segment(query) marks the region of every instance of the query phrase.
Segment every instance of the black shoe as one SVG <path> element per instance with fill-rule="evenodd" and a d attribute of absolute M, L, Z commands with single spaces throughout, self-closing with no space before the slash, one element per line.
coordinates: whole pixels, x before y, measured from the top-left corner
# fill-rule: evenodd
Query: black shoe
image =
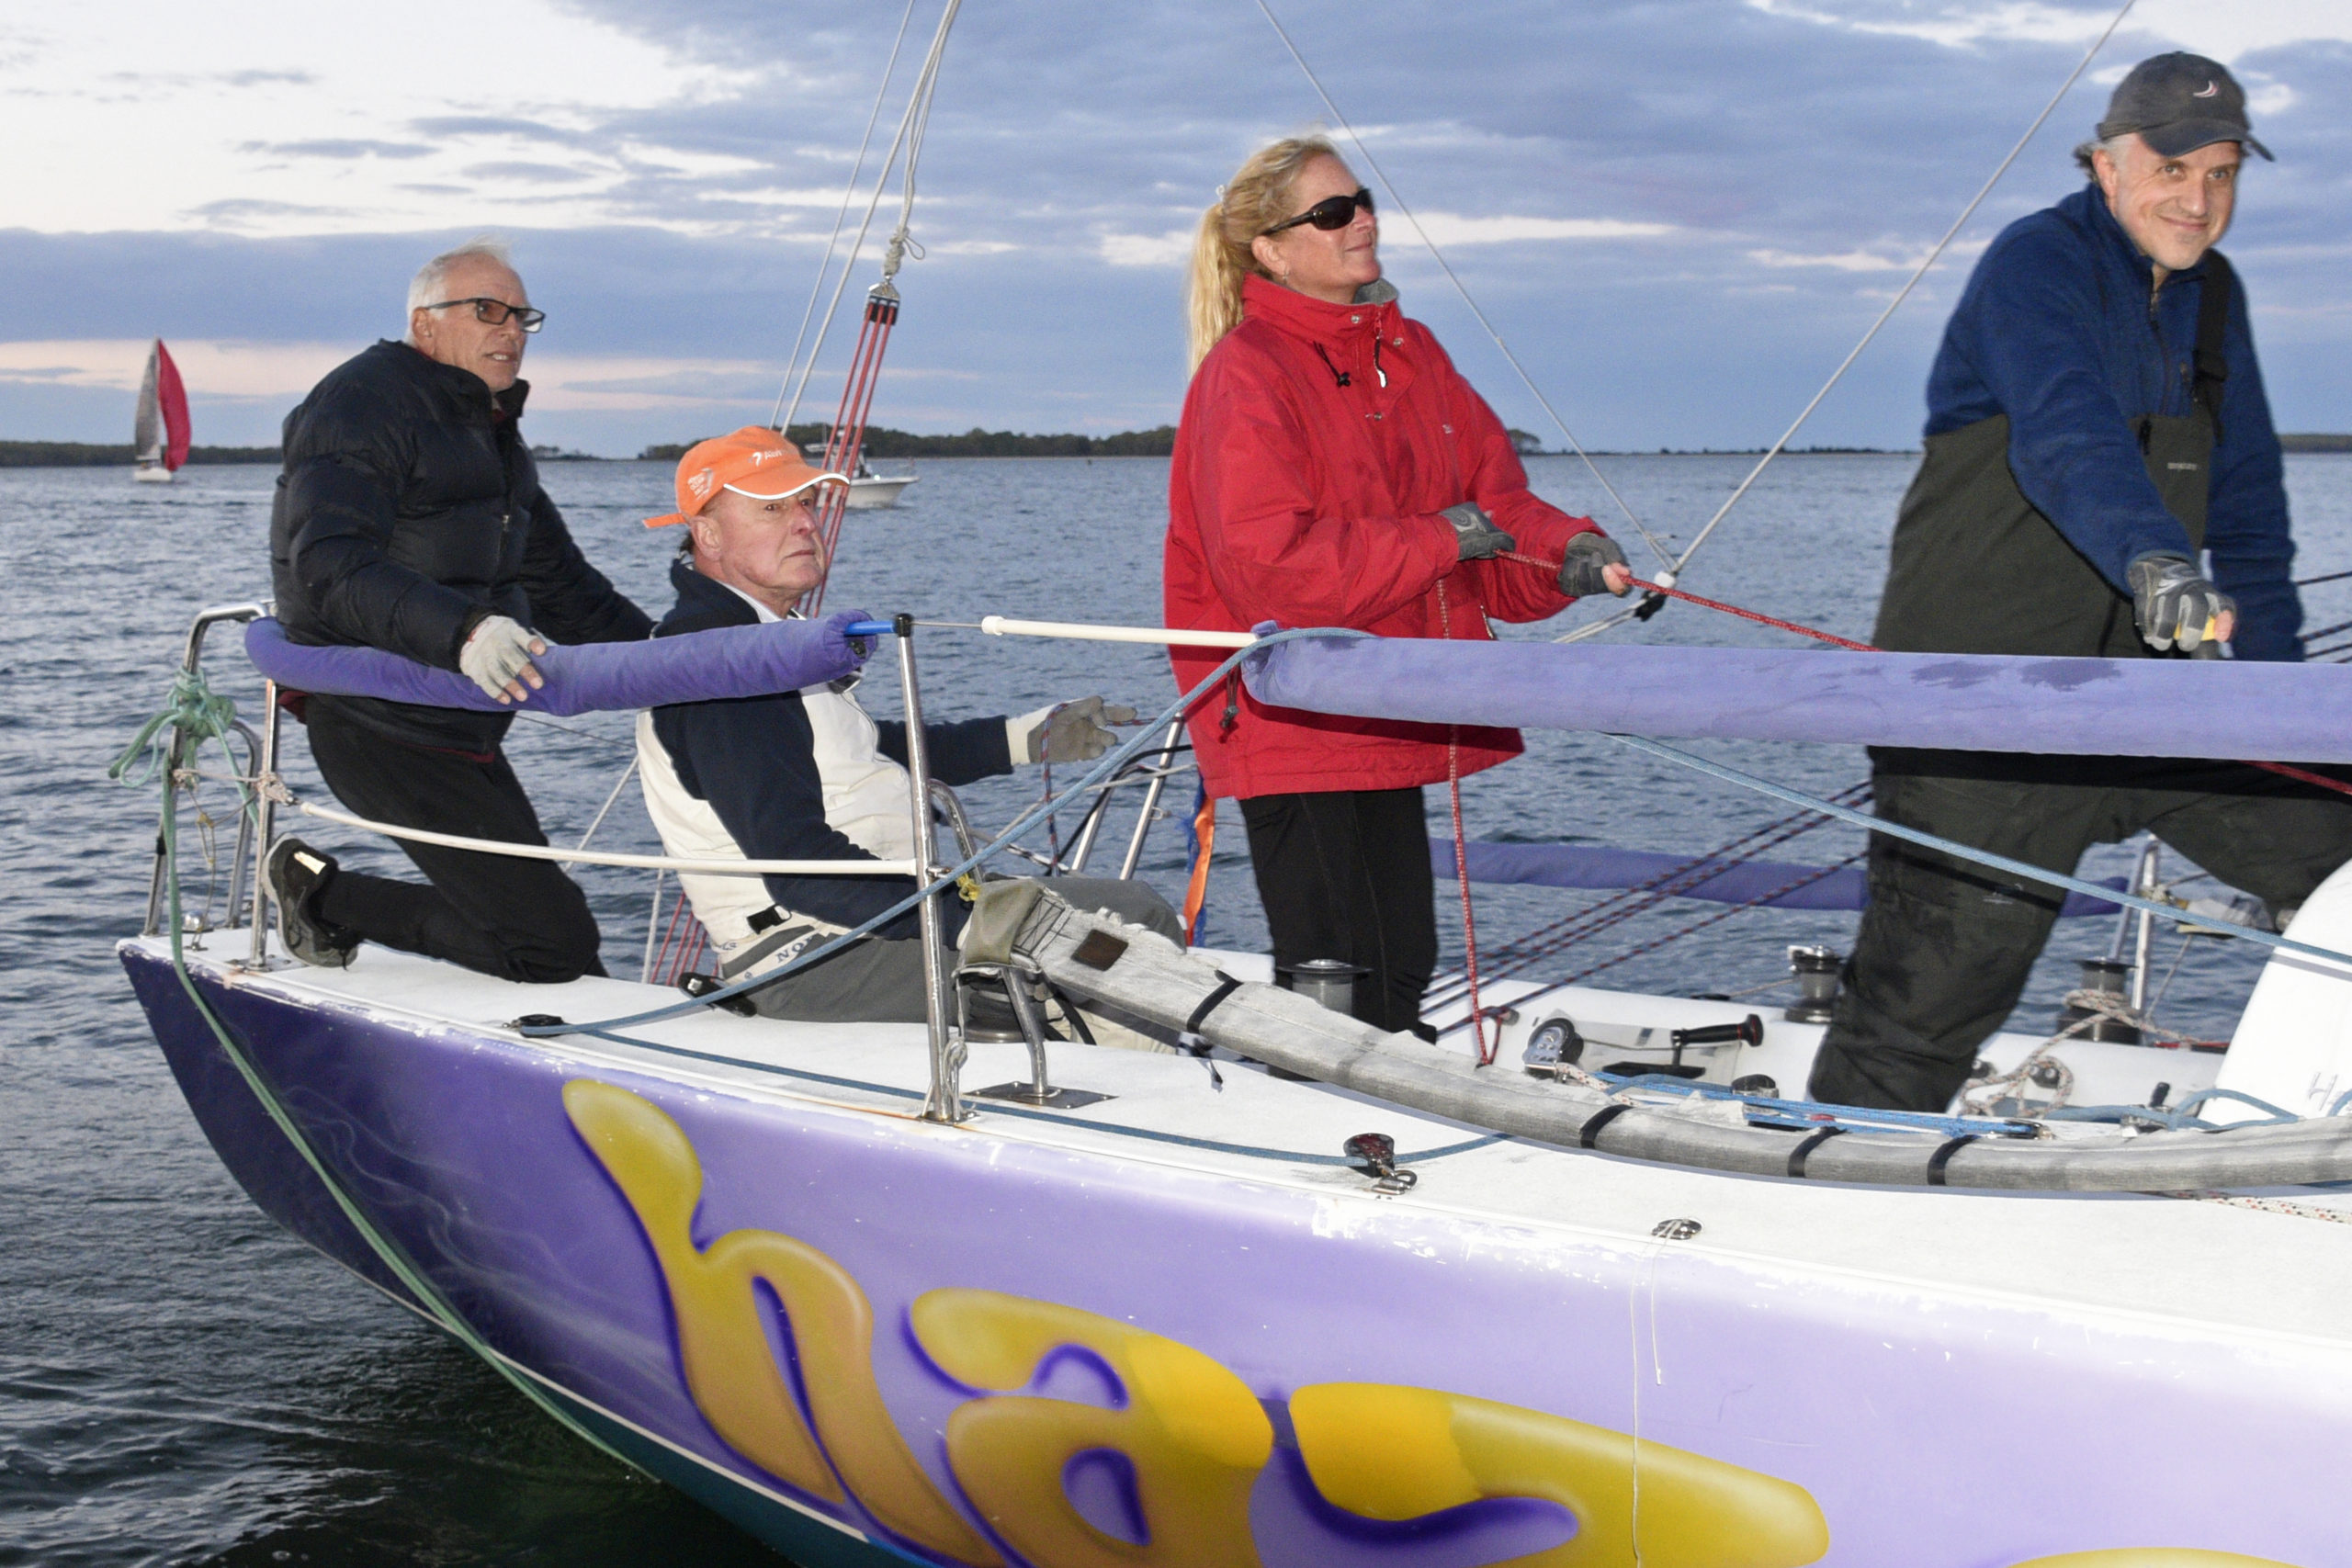
<path fill-rule="evenodd" d="M 274 845 L 266 862 L 264 878 L 267 894 L 277 904 L 277 928 L 282 943 L 294 957 L 312 966 L 343 967 L 350 964 L 357 942 L 340 938 L 333 929 L 309 913 L 309 904 L 338 868 L 335 860 L 288 836 Z"/>

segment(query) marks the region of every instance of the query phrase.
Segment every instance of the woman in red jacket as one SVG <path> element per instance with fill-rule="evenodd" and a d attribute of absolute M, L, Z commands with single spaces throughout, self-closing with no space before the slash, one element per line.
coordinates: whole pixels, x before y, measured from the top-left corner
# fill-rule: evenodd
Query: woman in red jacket
<path fill-rule="evenodd" d="M 1371 197 L 1323 138 L 1280 141 L 1251 156 L 1204 216 L 1192 261 L 1188 303 L 1194 371 L 1175 444 L 1163 588 L 1168 626 L 1242 631 L 1267 620 L 1292 626 L 1349 626 L 1384 636 L 1488 639 L 1488 618 L 1524 623 L 1554 615 L 1583 592 L 1624 592 L 1631 580 L 1622 551 L 1593 525 L 1536 500 L 1504 427 L 1423 326 L 1404 317 L 1381 273 Z M 1464 775 L 1496 765 L 1521 750 L 1515 731 L 1334 717 L 1262 705 L 1237 683 L 1193 712 L 1190 728 L 1208 795 L 1238 798 L 1278 966 L 1334 958 L 1370 971 L 1356 986 L 1355 1016 L 1388 1031 L 1415 1030 L 1438 950 L 1422 786 L 1448 778 L 1450 753 Z M 1180 686 L 1204 679 L 1222 651 L 1177 647 L 1172 657 Z M 1496 558 L 1509 550 L 1565 563 L 1556 570 Z"/>

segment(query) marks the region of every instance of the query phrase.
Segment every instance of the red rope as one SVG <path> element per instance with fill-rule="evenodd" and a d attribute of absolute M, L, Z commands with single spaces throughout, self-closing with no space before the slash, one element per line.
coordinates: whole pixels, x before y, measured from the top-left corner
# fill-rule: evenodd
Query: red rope
<path fill-rule="evenodd" d="M 1491 1065 L 1501 1042 L 1499 1026 L 1490 1044 L 1485 1028 L 1485 1015 L 1480 1002 L 1476 942 L 1471 885 L 1466 864 L 1466 839 L 1461 803 L 1458 727 L 1448 727 L 1448 777 L 1451 820 L 1464 936 L 1464 971 L 1467 982 L 1468 1022 L 1473 1031 L 1477 1062 L 1482 1066 Z M 1438 584 L 1442 637 L 1450 640 L 1450 607 L 1442 579 Z"/>
<path fill-rule="evenodd" d="M 1804 636 L 1855 651 L 1877 652 L 1883 649 L 1811 627 L 1731 604 L 1709 599 L 1674 588 L 1635 579 L 1635 585 L 1645 592 L 1683 601 L 1772 627 Z M 1564 563 L 1508 550 L 1500 554 L 1499 558 L 1544 569 L 1557 574 Z"/>
<path fill-rule="evenodd" d="M 1857 651 L 1880 652 L 1881 649 L 1770 615 L 1636 579 L 1635 583 L 1645 592 L 1656 593 Z M 2339 793 L 2352 795 L 2352 784 L 2276 761 L 2244 760 L 2244 764 Z M 1498 558 L 1557 572 L 1563 563 L 1508 550 Z"/>

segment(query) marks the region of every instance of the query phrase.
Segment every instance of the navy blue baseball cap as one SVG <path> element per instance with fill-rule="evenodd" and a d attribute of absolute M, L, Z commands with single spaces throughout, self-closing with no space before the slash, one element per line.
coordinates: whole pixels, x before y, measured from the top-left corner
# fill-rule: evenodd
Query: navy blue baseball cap
<path fill-rule="evenodd" d="M 2188 52 L 2170 52 L 2141 62 L 2119 85 L 2096 134 L 2101 141 L 2136 131 L 2158 154 L 2173 159 L 2218 141 L 2235 141 L 2269 160 L 2274 155 L 2250 133 L 2243 89 L 2225 67 L 2207 58 Z"/>

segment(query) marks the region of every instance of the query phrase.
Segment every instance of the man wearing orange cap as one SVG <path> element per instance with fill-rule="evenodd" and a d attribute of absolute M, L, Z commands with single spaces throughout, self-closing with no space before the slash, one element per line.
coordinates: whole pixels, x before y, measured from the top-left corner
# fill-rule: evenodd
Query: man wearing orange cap
<path fill-rule="evenodd" d="M 914 854 L 904 723 L 871 719 L 854 699 L 855 677 L 770 697 L 673 705 L 639 715 L 638 739 L 644 798 L 670 854 L 683 859 L 908 860 Z M 815 507 L 823 485 L 847 482 L 813 468 L 774 430 L 754 426 L 695 445 L 676 471 L 677 512 L 647 520 L 650 528 L 682 524 L 687 531 L 671 574 L 679 597 L 656 636 L 779 620 L 828 572 Z M 903 900 L 915 885 L 903 876 L 681 876 L 727 981 L 777 967 Z M 745 995 L 764 1017 L 842 1021 L 922 1021 L 926 1005 L 916 919 L 911 911 L 831 957 Z M 956 785 L 1010 772 L 1017 762 L 1091 761 L 1115 742 L 1107 724 L 1133 722 L 1135 714 L 1092 696 L 1015 716 L 925 724 L 926 751 L 933 776 Z M 1178 938 L 1174 914 L 1143 884 L 1066 878 L 1061 886 L 1088 908 L 1104 907 Z"/>

